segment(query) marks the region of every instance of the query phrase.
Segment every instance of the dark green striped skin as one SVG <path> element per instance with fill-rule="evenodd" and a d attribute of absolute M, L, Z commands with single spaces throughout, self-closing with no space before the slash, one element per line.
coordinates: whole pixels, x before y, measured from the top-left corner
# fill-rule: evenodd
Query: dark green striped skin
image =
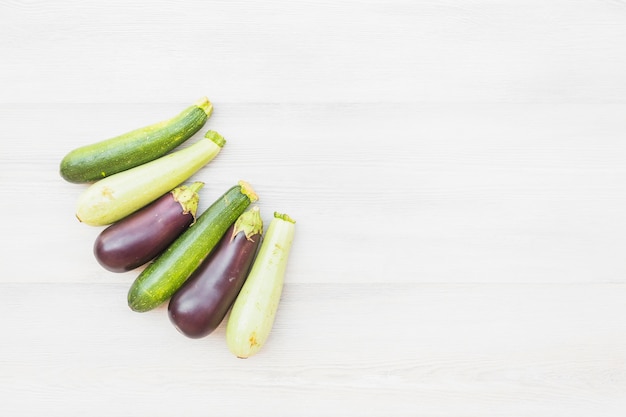
<path fill-rule="evenodd" d="M 143 270 L 133 283 L 128 293 L 128 304 L 131 309 L 138 312 L 144 312 L 154 309 L 169 299 L 184 283 L 199 266 L 218 243 L 227 230 L 256 198 L 256 194 L 240 184 L 227 191 L 197 218 L 196 222 L 191 226 L 158 257 Z"/>
<path fill-rule="evenodd" d="M 161 157 L 184 142 L 196 133 L 206 122 L 210 113 L 210 105 L 206 110 L 196 104 L 189 107 L 173 118 L 144 127 L 112 138 L 75 149 L 67 154 L 60 163 L 60 174 L 66 181 L 74 183 L 83 183 L 92 182 L 125 170 L 132 168 Z"/>

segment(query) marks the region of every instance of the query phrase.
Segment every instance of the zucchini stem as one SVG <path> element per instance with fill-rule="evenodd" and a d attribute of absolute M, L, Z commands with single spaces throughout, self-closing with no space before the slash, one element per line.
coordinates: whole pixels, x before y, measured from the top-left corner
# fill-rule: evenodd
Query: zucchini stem
<path fill-rule="evenodd" d="M 258 196 L 252 187 L 248 182 L 241 180 L 237 183 L 241 188 L 241 193 L 249 197 L 251 203 L 253 203 L 257 201 L 258 200 Z"/>
<path fill-rule="evenodd" d="M 213 111 L 213 106 L 206 96 L 197 100 L 194 104 L 195 105 L 201 109 L 206 113 L 207 117 L 210 117 Z"/>
<path fill-rule="evenodd" d="M 225 145 L 226 141 L 223 136 L 218 133 L 218 132 L 212 130 L 208 130 L 210 131 L 207 131 L 204 137 L 210 140 L 221 148 Z"/>
<path fill-rule="evenodd" d="M 274 212 L 274 217 L 291 223 L 295 225 L 296 221 L 286 214 L 282 213 Z"/>

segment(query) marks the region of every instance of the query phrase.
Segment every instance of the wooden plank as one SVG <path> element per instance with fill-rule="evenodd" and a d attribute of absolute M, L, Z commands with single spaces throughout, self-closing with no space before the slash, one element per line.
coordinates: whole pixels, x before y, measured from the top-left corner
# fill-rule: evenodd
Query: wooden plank
<path fill-rule="evenodd" d="M 625 1 L 538 1 L 308 1 L 230 2 L 118 0 L 103 2 L 0 1 L 0 107 L 4 136 L 0 143 L 0 234 L 5 238 L 0 264 L 0 416 L 114 415 L 259 416 L 582 416 L 623 417 L 626 409 L 625 263 L 626 111 Z M 260 354 L 243 362 L 228 353 L 223 326 L 205 340 L 186 340 L 168 322 L 165 306 L 145 314 L 132 313 L 126 305 L 126 292 L 138 271 L 117 275 L 100 269 L 90 251 L 99 229 L 77 223 L 73 205 L 85 186 L 65 183 L 58 174 L 58 163 L 68 150 L 170 116 L 203 94 L 215 103 L 215 112 L 205 127 L 222 132 L 229 142 L 221 155 L 193 178 L 205 181 L 201 209 L 239 179 L 249 180 L 261 195 L 260 205 L 266 223 L 274 210 L 287 212 L 299 221 L 284 294 L 272 336 Z"/>
<path fill-rule="evenodd" d="M 293 2 L 282 0 L 259 2 L 248 1 L 208 3 L 201 1 L 133 1 L 81 2 L 67 0 L 51 2 L 4 1 L 0 6 L 0 55 L 5 57 L 0 73 L 3 84 L 1 101 L 7 103 L 58 102 L 161 102 L 182 101 L 197 94 L 200 86 L 217 101 L 274 103 L 391 101 L 414 102 L 623 102 L 626 95 L 624 41 L 626 37 L 625 6 L 621 1 L 587 2 L 520 0 L 501 2 L 453 0 L 447 1 L 337 1 Z"/>
<path fill-rule="evenodd" d="M 0 284 L 0 331 L 11 340 L 0 345 L 0 390 L 3 394 L 0 411 L 4 415 L 31 416 L 45 410 L 47 415 L 86 413 L 93 415 L 204 415 L 207 411 L 221 415 L 378 415 L 390 413 L 400 416 L 525 416 L 529 415 L 578 416 L 621 416 L 626 405 L 626 336 L 623 330 L 626 290 L 624 284 L 475 284 L 471 285 L 385 284 L 287 284 L 272 335 L 260 353 L 247 360 L 237 359 L 226 350 L 223 323 L 209 338 L 190 340 L 177 333 L 168 321 L 165 307 L 143 314 L 131 312 L 125 305 L 126 285 L 120 282 L 95 284 Z"/>
<path fill-rule="evenodd" d="M 241 178 L 251 182 L 260 196 L 259 204 L 267 225 L 274 211 L 285 211 L 297 220 L 297 233 L 288 277 L 298 283 L 341 282 L 625 282 L 626 224 L 623 220 L 626 180 L 625 106 L 616 104 L 563 106 L 519 104 L 451 105 L 350 104 L 336 105 L 238 105 L 217 102 L 215 113 L 191 144 L 209 128 L 221 132 L 228 141 L 221 155 L 192 178 L 206 182 L 200 205 L 201 210 Z M 0 208 L 10 221 L 0 224 L 2 236 L 11 236 L 13 244 L 0 254 L 0 282 L 97 282 L 119 278 L 99 267 L 92 255 L 92 243 L 101 229 L 79 224 L 74 217 L 76 199 L 87 186 L 65 183 L 58 174 L 58 164 L 68 150 L 172 115 L 185 105 L 174 103 L 163 105 L 68 105 L 2 106 L 8 129 L 15 137 L 2 143 L 0 174 L 6 197 L 0 201 Z M 22 135 L 19 128 L 33 122 L 33 115 L 46 130 Z M 24 266 L 23 273 L 14 274 L 14 265 Z"/>

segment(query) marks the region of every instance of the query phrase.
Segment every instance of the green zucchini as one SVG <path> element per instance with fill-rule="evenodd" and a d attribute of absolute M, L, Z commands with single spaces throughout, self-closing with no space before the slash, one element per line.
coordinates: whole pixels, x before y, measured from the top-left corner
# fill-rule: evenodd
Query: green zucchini
<path fill-rule="evenodd" d="M 226 141 L 217 132 L 208 131 L 203 139 L 187 147 L 147 163 L 113 175 L 90 185 L 81 195 L 78 200 L 76 214 L 80 221 L 93 226 L 101 226 L 113 223 L 140 209 L 176 187 L 185 181 L 215 157 L 219 153 Z"/>
<path fill-rule="evenodd" d="M 173 118 L 140 128 L 118 136 L 74 149 L 63 158 L 60 165 L 60 175 L 69 182 L 76 183 L 82 183 L 93 182 L 116 173 L 124 171 L 161 157 L 187 140 L 203 127 L 213 109 L 212 105 L 207 98 L 203 97 Z"/>
<path fill-rule="evenodd" d="M 128 294 L 128 304 L 131 309 L 138 312 L 144 312 L 154 309 L 170 298 L 184 283 L 199 266 L 218 243 L 227 230 L 245 210 L 248 206 L 258 198 L 251 186 L 243 181 L 228 190 L 197 218 L 195 223 L 191 226 L 179 237 L 160 255 L 142 271 L 130 287 Z"/>

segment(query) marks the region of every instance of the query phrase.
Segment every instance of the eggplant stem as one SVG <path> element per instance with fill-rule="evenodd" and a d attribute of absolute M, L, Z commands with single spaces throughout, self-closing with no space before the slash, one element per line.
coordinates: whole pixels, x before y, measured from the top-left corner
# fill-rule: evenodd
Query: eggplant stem
<path fill-rule="evenodd" d="M 188 186 L 188 189 L 194 192 L 198 192 L 201 188 L 202 189 L 205 184 L 203 183 L 205 182 L 197 181 Z"/>
<path fill-rule="evenodd" d="M 254 206 L 249 210 L 240 215 L 234 225 L 231 240 L 232 241 L 239 232 L 243 232 L 245 235 L 247 240 L 252 240 L 251 237 L 257 234 L 262 236 L 263 230 L 263 222 L 260 214 L 260 210 L 258 206 Z"/>
<path fill-rule="evenodd" d="M 204 186 L 204 182 L 198 181 L 188 186 L 184 185 L 175 188 L 171 193 L 175 201 L 179 203 L 183 211 L 181 212 L 184 214 L 190 213 L 193 218 L 192 224 L 195 223 L 199 199 L 198 191 Z"/>

